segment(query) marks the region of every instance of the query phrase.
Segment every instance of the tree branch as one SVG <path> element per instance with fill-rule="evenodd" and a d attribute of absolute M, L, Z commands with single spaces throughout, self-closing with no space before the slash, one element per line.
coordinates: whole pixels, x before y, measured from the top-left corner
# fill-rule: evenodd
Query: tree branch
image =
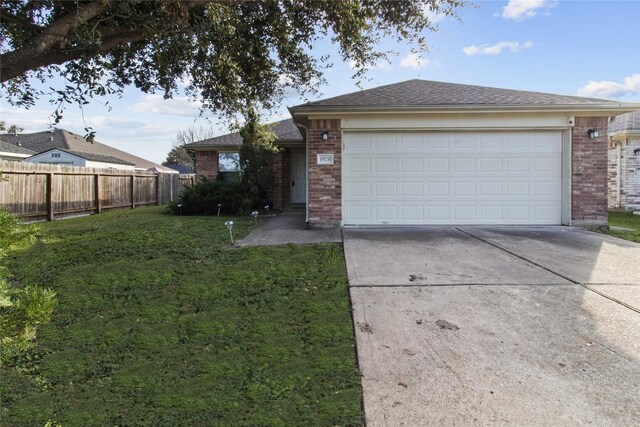
<path fill-rule="evenodd" d="M 13 14 L 5 9 L 0 7 L 0 18 L 3 20 L 9 21 L 19 25 L 25 29 L 40 33 L 44 28 L 36 24 L 27 19 Z"/>

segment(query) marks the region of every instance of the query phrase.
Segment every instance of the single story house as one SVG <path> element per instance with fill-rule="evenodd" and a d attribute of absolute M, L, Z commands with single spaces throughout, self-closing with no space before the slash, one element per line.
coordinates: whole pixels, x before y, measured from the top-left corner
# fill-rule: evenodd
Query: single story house
<path fill-rule="evenodd" d="M 609 208 L 621 208 L 631 211 L 640 211 L 640 110 L 639 110 L 612 118 L 608 127 L 608 135 L 610 140 L 609 151 Z"/>
<path fill-rule="evenodd" d="M 304 140 L 300 130 L 291 118 L 273 124 L 272 130 L 276 136 L 276 144 L 282 148 L 281 152 L 273 156 L 274 180 L 274 187 L 272 196 L 274 209 L 281 210 L 292 205 L 305 205 L 307 200 L 306 172 L 307 168 L 306 163 L 307 152 Z M 196 175 L 214 179 L 222 172 L 231 172 L 229 166 L 225 164 L 225 156 L 236 153 L 242 143 L 242 139 L 238 131 L 228 134 L 188 144 L 184 147 L 195 152 L 196 164 Z"/>
<path fill-rule="evenodd" d="M 304 202 L 308 224 L 315 226 L 472 225 L 601 225 L 607 222 L 607 186 L 608 118 L 640 108 L 637 104 L 598 99 L 421 80 L 415 79 L 308 103 L 289 108 L 292 119 L 276 123 L 277 142 L 285 148 L 274 160 L 275 183 L 274 208 L 282 209 L 293 203 Z M 196 151 L 196 173 L 210 177 L 217 176 L 219 151 L 235 151 L 242 142 L 237 133 L 194 143 L 188 147 Z"/>
<path fill-rule="evenodd" d="M 11 144 L 6 142 L 0 141 L 0 160 L 21 161 L 37 153 L 36 152 L 15 144 Z"/>
<path fill-rule="evenodd" d="M 67 166 L 86 167 L 108 169 L 116 169 L 134 172 L 135 168 L 133 163 L 124 161 L 114 157 L 95 154 L 71 151 L 58 148 L 54 148 L 26 158 L 24 162 L 35 163 L 54 164 Z"/>
<path fill-rule="evenodd" d="M 0 135 L 0 141 L 16 146 L 20 146 L 38 153 L 42 153 L 54 149 L 60 149 L 75 153 L 83 153 L 87 155 L 103 156 L 117 159 L 125 164 L 133 164 L 136 171 L 146 171 L 155 168 L 155 170 L 164 173 L 177 173 L 177 171 L 163 166 L 96 141 L 92 142 L 86 141 L 83 136 L 68 131 L 63 129 L 51 129 L 53 130 L 33 133 L 15 134 L 6 134 Z"/>

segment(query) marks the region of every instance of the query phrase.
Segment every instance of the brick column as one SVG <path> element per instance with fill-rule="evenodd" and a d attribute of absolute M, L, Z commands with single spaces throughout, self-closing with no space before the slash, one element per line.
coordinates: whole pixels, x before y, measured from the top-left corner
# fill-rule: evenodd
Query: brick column
<path fill-rule="evenodd" d="M 341 123 L 340 119 L 311 119 L 309 123 L 308 139 L 309 149 L 309 173 L 308 177 L 309 205 L 309 221 L 312 226 L 322 227 L 333 226 L 339 226 L 341 219 L 341 207 L 342 189 L 341 184 L 342 142 Z M 333 165 L 317 165 L 317 154 L 333 154 L 334 161 Z M 327 141 L 322 140 L 322 131 L 329 131 L 329 137 Z"/>
<path fill-rule="evenodd" d="M 282 211 L 284 207 L 283 191 L 284 189 L 283 180 L 284 179 L 283 172 L 283 158 L 285 155 L 285 151 L 281 149 L 281 151 L 271 156 L 270 160 L 273 170 L 273 185 L 271 197 L 273 202 L 273 209 Z"/>
<path fill-rule="evenodd" d="M 577 117 L 575 125 L 572 130 L 572 224 L 582 226 L 591 226 L 606 225 L 608 218 L 607 170 L 608 150 L 607 128 L 608 126 L 607 117 Z M 587 136 L 588 129 L 595 129 L 599 131 L 600 137 L 592 140 Z"/>
<path fill-rule="evenodd" d="M 197 176 L 203 176 L 209 179 L 216 179 L 218 175 L 219 167 L 219 159 L 217 151 L 196 151 L 195 171 Z"/>

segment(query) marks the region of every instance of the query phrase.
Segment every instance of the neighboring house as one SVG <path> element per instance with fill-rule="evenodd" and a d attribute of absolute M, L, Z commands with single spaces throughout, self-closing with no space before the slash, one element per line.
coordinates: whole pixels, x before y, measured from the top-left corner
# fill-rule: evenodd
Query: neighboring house
<path fill-rule="evenodd" d="M 193 167 L 187 165 L 176 163 L 173 163 L 164 165 L 166 167 L 174 170 L 178 172 L 179 174 L 184 175 L 194 175 L 195 171 Z"/>
<path fill-rule="evenodd" d="M 18 145 L 0 141 L 0 160 L 21 161 L 37 153 Z"/>
<path fill-rule="evenodd" d="M 640 110 L 618 116 L 609 121 L 608 134 L 610 140 L 609 157 L 609 208 L 621 208 L 628 210 L 640 211 Z"/>
<path fill-rule="evenodd" d="M 133 163 L 127 162 L 114 157 L 65 150 L 58 148 L 53 148 L 25 159 L 25 162 L 36 163 L 54 164 L 68 166 L 85 167 L 134 171 L 136 166 Z"/>
<path fill-rule="evenodd" d="M 285 127 L 289 132 L 278 136 L 278 143 L 287 148 L 274 157 L 275 185 L 274 208 L 283 209 L 296 200 L 305 200 L 308 223 L 315 226 L 335 225 L 356 226 L 504 224 L 509 225 L 599 225 L 607 223 L 607 118 L 639 109 L 640 105 L 597 99 L 420 80 L 410 80 L 296 106 L 289 109 L 294 121 L 280 121 L 275 127 Z M 209 177 L 218 175 L 218 152 L 236 150 L 242 141 L 237 133 L 190 144 L 196 153 L 196 172 Z M 303 188 L 302 196 L 293 194 Z M 294 124 L 304 133 L 297 134 Z M 293 167 L 302 169 L 299 176 Z"/>
<path fill-rule="evenodd" d="M 61 129 L 54 129 L 50 131 L 13 135 L 15 134 L 8 134 L 0 135 L 0 140 L 13 145 L 19 145 L 37 153 L 41 153 L 56 148 L 75 153 L 82 153 L 90 155 L 104 156 L 117 159 L 128 164 L 133 164 L 136 170 L 144 171 L 155 168 L 158 171 L 165 173 L 177 173 L 172 169 L 168 168 L 147 160 L 98 142 L 88 142 L 80 135 Z"/>

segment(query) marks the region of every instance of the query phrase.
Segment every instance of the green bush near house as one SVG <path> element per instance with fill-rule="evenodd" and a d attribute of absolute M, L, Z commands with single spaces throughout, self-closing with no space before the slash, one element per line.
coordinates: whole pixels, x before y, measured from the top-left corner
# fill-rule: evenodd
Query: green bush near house
<path fill-rule="evenodd" d="M 0 370 L 0 417 L 3 425 L 24 426 L 62 425 L 67 426 L 137 425 L 142 426 L 291 426 L 361 426 L 360 379 L 356 364 L 342 248 L 333 244 L 247 248 L 230 247 L 225 221 L 233 218 L 235 236 L 240 239 L 255 227 L 254 220 L 247 217 L 175 216 L 163 215 L 164 207 L 148 207 L 44 224 L 42 235 L 31 248 L 13 251 L 12 271 L 24 285 L 43 284 L 57 293 L 58 305 L 49 323 L 40 327 L 36 346 L 12 358 Z"/>
<path fill-rule="evenodd" d="M 177 200 L 168 205 L 169 211 L 175 215 L 217 215 L 219 203 L 220 205 L 220 214 L 236 214 L 245 211 L 244 206 L 246 204 L 241 189 L 239 182 L 225 182 L 222 180 L 210 180 L 204 177 L 200 177 L 196 183 L 185 188 Z"/>

